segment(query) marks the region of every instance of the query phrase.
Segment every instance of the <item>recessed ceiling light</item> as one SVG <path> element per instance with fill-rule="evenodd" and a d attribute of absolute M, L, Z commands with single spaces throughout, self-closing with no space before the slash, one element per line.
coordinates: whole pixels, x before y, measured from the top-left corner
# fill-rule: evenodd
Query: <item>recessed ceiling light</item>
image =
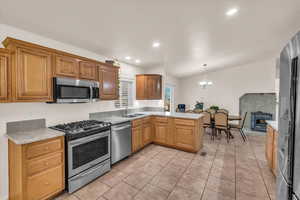
<path fill-rule="evenodd" d="M 206 64 L 202 64 L 203 67 L 206 67 L 208 65 Z"/>
<path fill-rule="evenodd" d="M 160 44 L 159 42 L 153 42 L 152 47 L 157 48 L 161 45 Z"/>
<path fill-rule="evenodd" d="M 233 9 L 229 9 L 226 13 L 227 16 L 232 16 L 236 14 L 237 14 L 238 10 L 237 8 L 231 8 Z"/>
<path fill-rule="evenodd" d="M 131 60 L 131 57 L 130 56 L 126 56 L 125 59 L 127 60 Z"/>
<path fill-rule="evenodd" d="M 141 61 L 138 59 L 135 60 L 136 63 L 140 63 Z"/>

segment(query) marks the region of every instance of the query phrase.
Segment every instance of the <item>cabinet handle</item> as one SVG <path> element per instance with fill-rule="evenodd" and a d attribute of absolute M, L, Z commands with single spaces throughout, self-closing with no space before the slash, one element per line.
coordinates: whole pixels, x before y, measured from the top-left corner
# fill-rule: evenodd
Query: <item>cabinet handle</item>
<path fill-rule="evenodd" d="M 45 185 L 48 186 L 49 184 L 49 182 L 45 182 L 44 186 Z"/>
<path fill-rule="evenodd" d="M 47 162 L 45 162 L 45 166 L 48 166 L 50 164 Z"/>
<path fill-rule="evenodd" d="M 43 149 L 45 150 L 49 150 L 49 147 L 48 146 Z"/>

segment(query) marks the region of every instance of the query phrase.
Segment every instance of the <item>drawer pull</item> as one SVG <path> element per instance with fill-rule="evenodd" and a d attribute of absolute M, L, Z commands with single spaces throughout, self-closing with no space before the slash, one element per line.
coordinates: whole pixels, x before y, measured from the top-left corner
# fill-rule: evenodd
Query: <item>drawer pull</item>
<path fill-rule="evenodd" d="M 49 184 L 49 182 L 45 182 L 44 186 L 45 185 L 48 186 Z"/>
<path fill-rule="evenodd" d="M 50 164 L 47 162 L 45 162 L 45 166 L 48 166 Z"/>
<path fill-rule="evenodd" d="M 49 147 L 45 147 L 44 150 L 49 150 Z"/>

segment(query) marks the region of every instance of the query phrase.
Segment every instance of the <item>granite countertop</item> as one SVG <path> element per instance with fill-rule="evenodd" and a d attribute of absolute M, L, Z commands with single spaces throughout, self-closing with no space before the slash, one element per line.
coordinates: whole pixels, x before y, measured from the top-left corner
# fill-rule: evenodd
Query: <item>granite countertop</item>
<path fill-rule="evenodd" d="M 40 141 L 53 138 L 60 136 L 64 136 L 65 134 L 64 132 L 53 130 L 49 128 L 42 128 L 38 129 L 29 131 L 23 131 L 8 133 L 6 134 L 9 140 L 10 140 L 16 144 L 26 144 Z"/>
<path fill-rule="evenodd" d="M 194 119 L 198 119 L 204 116 L 203 115 L 203 114 L 184 113 L 171 112 L 137 112 L 131 114 L 144 114 L 139 116 L 130 118 L 126 117 L 119 116 L 105 117 L 101 118 L 95 117 L 90 118 L 93 119 L 108 122 L 112 123 L 113 125 L 115 124 L 127 122 L 137 119 L 142 118 L 149 116 L 153 116 L 172 117 L 177 118 Z"/>
<path fill-rule="evenodd" d="M 266 122 L 274 129 L 277 131 L 278 131 L 278 122 L 276 121 L 267 120 Z"/>

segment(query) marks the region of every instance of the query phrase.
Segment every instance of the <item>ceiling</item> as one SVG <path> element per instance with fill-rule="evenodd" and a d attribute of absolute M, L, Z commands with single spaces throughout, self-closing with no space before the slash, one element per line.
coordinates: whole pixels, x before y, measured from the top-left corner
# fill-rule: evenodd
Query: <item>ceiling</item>
<path fill-rule="evenodd" d="M 142 67 L 164 67 L 167 72 L 174 76 L 181 77 L 219 68 L 230 67 L 246 63 L 277 54 L 290 37 L 300 30 L 300 0 L 190 0 L 186 1 L 178 0 L 93 0 L 85 1 L 63 0 L 40 1 L 28 0 L 24 1 L 12 0 L 2 0 L 0 10 L 0 23 L 11 25 L 63 42 L 78 46 L 102 55 L 115 58 L 134 65 L 134 59 L 140 59 L 141 63 L 136 65 Z M 229 8 L 238 8 L 239 12 L 234 16 L 229 17 L 225 14 Z M 159 41 L 161 44 L 160 48 L 152 48 L 153 41 Z M 126 55 L 133 58 L 132 63 L 125 60 Z M 209 66 L 203 67 L 204 62 Z"/>

